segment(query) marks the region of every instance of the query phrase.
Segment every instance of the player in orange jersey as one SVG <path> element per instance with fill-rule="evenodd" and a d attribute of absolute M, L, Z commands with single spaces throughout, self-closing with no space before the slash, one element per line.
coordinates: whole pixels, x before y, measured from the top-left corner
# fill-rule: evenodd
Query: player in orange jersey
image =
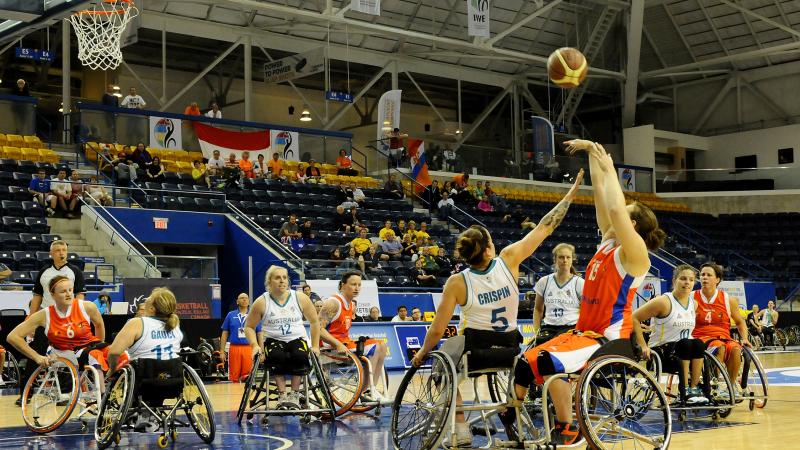
<path fill-rule="evenodd" d="M 570 152 L 585 151 L 589 154 L 590 171 L 594 193 L 597 223 L 602 235 L 602 242 L 587 266 L 579 316 L 574 333 L 561 335 L 524 353 L 523 358 L 527 364 L 517 364 L 515 374 L 515 390 L 518 398 L 523 400 L 532 381 L 541 384 L 556 373 L 575 373 L 586 367 L 589 359 L 604 341 L 618 339 L 629 339 L 633 330 L 632 303 L 637 288 L 642 282 L 650 267 L 648 250 L 658 249 L 663 243 L 666 234 L 659 228 L 657 218 L 647 206 L 637 203 L 626 205 L 611 156 L 607 154 L 601 145 L 586 140 L 573 140 L 566 143 Z M 555 380 L 550 384 L 549 393 L 556 409 L 556 424 L 551 439 L 558 444 L 572 444 L 580 436 L 572 420 L 572 395 L 569 384 L 562 380 Z M 504 423 L 513 423 L 513 408 L 500 415 Z"/>
<path fill-rule="evenodd" d="M 345 272 L 339 283 L 339 293 L 332 296 L 324 301 L 319 316 L 321 339 L 341 352 L 354 350 L 357 346 L 357 342 L 352 340 L 349 335 L 350 328 L 355 315 L 356 304 L 354 299 L 359 295 L 361 288 L 361 273 L 356 271 Z M 383 371 L 384 360 L 388 352 L 386 344 L 382 341 L 377 339 L 367 339 L 364 344 L 364 354 L 369 360 L 373 370 L 372 377 L 372 386 L 379 386 Z M 379 401 L 383 399 L 381 393 L 367 390 L 363 395 L 367 401 Z M 365 373 L 369 369 L 365 367 Z M 367 372 L 366 377 L 371 376 Z"/>
<path fill-rule="evenodd" d="M 696 304 L 696 324 L 692 336 L 706 343 L 707 348 L 713 351 L 718 359 L 725 364 L 735 387 L 739 384 L 734 381 L 738 378 L 741 361 L 741 345 L 752 346 L 748 338 L 748 331 L 746 323 L 739 310 L 738 299 L 717 288 L 722 279 L 725 270 L 716 263 L 711 262 L 702 264 L 700 274 L 701 289 L 693 292 L 692 296 Z M 732 338 L 730 330 L 731 319 L 736 326 L 741 337 L 741 344 Z"/>

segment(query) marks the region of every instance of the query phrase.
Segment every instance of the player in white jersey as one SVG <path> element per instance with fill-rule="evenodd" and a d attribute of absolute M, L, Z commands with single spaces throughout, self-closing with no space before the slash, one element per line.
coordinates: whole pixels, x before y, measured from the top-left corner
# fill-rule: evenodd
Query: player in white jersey
<path fill-rule="evenodd" d="M 269 366 L 276 371 L 275 379 L 279 397 L 277 405 L 293 408 L 300 408 L 300 386 L 303 374 L 310 368 L 309 349 L 319 355 L 319 329 L 316 309 L 308 296 L 301 292 L 297 292 L 289 290 L 289 278 L 287 268 L 272 265 L 265 275 L 265 287 L 267 291 L 256 299 L 247 318 L 245 325 L 245 334 L 253 350 L 253 354 L 262 354 L 261 361 L 264 361 L 264 353 Z M 256 328 L 260 322 L 262 331 L 265 335 L 263 352 L 257 341 Z M 310 346 L 304 325 L 304 320 L 310 321 L 311 341 Z M 287 392 L 285 375 L 291 375 L 291 392 Z"/>
<path fill-rule="evenodd" d="M 540 220 L 538 225 L 519 241 L 507 246 L 497 256 L 492 238 L 485 228 L 475 225 L 461 233 L 456 244 L 459 255 L 469 264 L 469 268 L 450 277 L 445 285 L 435 319 L 428 330 L 424 343 L 411 362 L 416 366 L 420 366 L 426 358 L 427 354 L 439 344 L 457 304 L 461 307 L 461 324 L 460 331 L 465 337 L 465 349 L 471 353 L 468 365 L 472 368 L 506 366 L 510 367 L 522 341 L 517 325 L 517 314 L 519 302 L 518 277 L 520 264 L 529 257 L 563 220 L 583 178 L 582 169 L 578 174 L 572 187 L 562 200 L 546 215 Z M 456 413 L 456 433 L 454 442 L 444 442 L 445 447 L 471 445 L 472 435 L 463 413 Z M 501 418 L 506 424 L 507 416 L 501 414 Z M 505 429 L 511 430 L 510 421 Z"/>
<path fill-rule="evenodd" d="M 553 253 L 556 272 L 539 279 L 534 287 L 535 297 L 533 320 L 533 327 L 537 342 L 542 343 L 573 328 L 577 322 L 580 310 L 580 301 L 583 290 L 584 280 L 574 269 L 575 247 L 564 242 L 554 246 Z"/>
<path fill-rule="evenodd" d="M 120 355 L 127 349 L 130 360 L 145 359 L 172 360 L 180 358 L 179 352 L 183 335 L 179 327 L 179 319 L 176 313 L 177 307 L 177 302 L 174 294 L 166 288 L 155 288 L 145 302 L 143 316 L 130 319 L 118 334 L 109 349 L 108 364 L 110 368 L 115 368 Z"/>
<path fill-rule="evenodd" d="M 659 353 L 665 371 L 681 373 L 682 386 L 687 386 L 685 394 L 680 397 L 688 404 L 699 404 L 709 402 L 698 384 L 702 370 L 705 346 L 703 342 L 691 336 L 695 326 L 696 305 L 691 295 L 696 278 L 696 271 L 690 265 L 679 265 L 673 270 L 673 291 L 654 298 L 635 311 L 632 316 L 635 336 L 644 358 L 649 358 L 651 350 Z M 651 331 L 649 342 L 645 342 L 641 324 L 651 319 Z"/>
<path fill-rule="evenodd" d="M 770 300 L 766 309 L 758 312 L 759 318 L 760 316 L 761 332 L 765 340 L 765 344 L 774 345 L 774 334 L 775 326 L 778 322 L 779 314 L 774 308 L 775 304 L 774 301 Z"/>

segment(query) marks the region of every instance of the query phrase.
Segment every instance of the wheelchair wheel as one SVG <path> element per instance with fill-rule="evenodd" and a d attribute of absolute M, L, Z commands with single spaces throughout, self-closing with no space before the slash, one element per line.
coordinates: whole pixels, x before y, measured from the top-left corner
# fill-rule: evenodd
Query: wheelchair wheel
<path fill-rule="evenodd" d="M 210 343 L 204 340 L 197 346 L 198 357 L 201 374 L 205 377 L 209 376 L 215 371 L 216 365 L 216 361 L 213 356 L 214 352 L 214 349 Z"/>
<path fill-rule="evenodd" d="M 21 377 L 19 365 L 15 357 L 11 352 L 5 351 L 5 360 L 2 369 L 2 379 L 5 383 L 5 387 L 12 388 L 17 388 L 20 384 L 20 377 Z"/>
<path fill-rule="evenodd" d="M 430 352 L 423 365 L 417 368 L 412 367 L 407 371 L 400 384 L 392 408 L 391 435 L 394 448 L 403 450 L 422 449 L 433 449 L 439 446 L 445 430 L 451 420 L 456 400 L 456 372 L 454 364 L 447 355 L 439 351 Z"/>
<path fill-rule="evenodd" d="M 507 392 L 510 374 L 510 371 L 501 371 L 499 372 L 487 374 L 487 381 L 490 398 L 492 403 L 505 403 L 507 400 Z"/>
<path fill-rule="evenodd" d="M 182 394 L 185 403 L 184 410 L 191 426 L 202 440 L 207 443 L 211 443 L 214 439 L 215 433 L 215 424 L 213 408 L 207 394 L 203 384 L 196 372 L 187 364 L 183 362 L 183 370 L 184 386 Z"/>
<path fill-rule="evenodd" d="M 343 354 L 335 351 L 327 351 L 320 355 L 320 364 L 331 394 L 332 400 L 336 406 L 336 416 L 346 413 L 357 403 L 364 388 L 364 369 L 357 356 L 349 352 Z"/>
<path fill-rule="evenodd" d="M 701 380 L 704 390 L 712 405 L 731 406 L 730 408 L 723 408 L 718 410 L 714 413 L 715 417 L 723 418 L 728 417 L 731 413 L 735 404 L 736 400 L 734 395 L 733 384 L 728 374 L 726 366 L 710 353 L 706 351 L 704 356 L 703 371 L 703 380 Z"/>
<path fill-rule="evenodd" d="M 263 376 L 263 371 L 261 371 L 262 364 L 259 361 L 259 355 L 254 355 L 253 368 L 250 374 L 247 378 L 247 382 L 245 384 L 244 391 L 239 406 L 237 414 L 237 421 L 240 425 L 243 418 L 244 412 L 247 408 L 249 404 L 255 400 L 255 395 L 253 399 L 250 398 L 255 389 L 255 384 L 257 383 L 257 379 L 261 379 L 259 375 Z"/>
<path fill-rule="evenodd" d="M 615 448 L 641 448 L 664 449 L 668 448 L 671 436 L 672 423 L 667 399 L 660 386 L 649 372 L 628 358 L 613 356 L 606 356 L 593 361 L 580 377 L 576 394 L 577 417 L 581 433 L 586 440 L 587 446 L 594 450 L 602 449 L 609 445 Z"/>
<path fill-rule="evenodd" d="M 119 430 L 132 403 L 135 380 L 134 370 L 129 366 L 127 366 L 116 372 L 115 377 L 110 381 L 100 406 L 95 424 L 94 436 L 99 449 L 103 449 L 114 443 L 120 443 Z"/>
<path fill-rule="evenodd" d="M 308 386 L 307 387 L 308 397 L 305 399 L 306 407 L 318 409 L 319 413 L 314 413 L 324 418 L 332 418 L 336 416 L 336 405 L 333 400 L 329 386 L 326 380 L 318 358 L 315 353 L 311 352 L 309 354 L 311 365 L 311 369 L 307 377 Z"/>
<path fill-rule="evenodd" d="M 768 381 L 766 373 L 760 361 L 753 351 L 749 348 L 743 346 L 742 351 L 743 361 L 740 372 L 740 379 L 737 381 L 742 389 L 742 394 L 746 400 L 749 400 L 749 409 L 752 410 L 756 407 L 760 409 L 766 406 L 768 399 Z"/>
<path fill-rule="evenodd" d="M 23 393 L 22 411 L 24 421 L 30 430 L 39 433 L 47 433 L 61 426 L 71 415 L 75 407 L 79 393 L 78 384 L 78 374 L 76 368 L 69 360 L 59 357 L 54 360 L 48 368 L 37 367 L 26 384 Z"/>
<path fill-rule="evenodd" d="M 388 383 L 389 377 L 387 369 L 384 364 L 382 376 L 378 384 L 372 387 L 384 395 L 384 399 L 388 397 Z M 377 402 L 369 402 L 366 404 L 356 403 L 350 410 L 353 412 L 361 413 L 370 411 L 378 407 Z M 361 356 L 361 363 L 362 367 L 366 367 L 369 362 L 365 356 Z M 365 389 L 368 385 L 369 380 L 366 380 L 362 383 Z M 379 407 L 377 414 L 380 414 L 380 409 Z M 364 373 L 366 376 L 366 369 Z"/>
<path fill-rule="evenodd" d="M 773 337 L 773 345 L 785 348 L 789 344 L 789 335 L 785 329 L 775 329 Z"/>

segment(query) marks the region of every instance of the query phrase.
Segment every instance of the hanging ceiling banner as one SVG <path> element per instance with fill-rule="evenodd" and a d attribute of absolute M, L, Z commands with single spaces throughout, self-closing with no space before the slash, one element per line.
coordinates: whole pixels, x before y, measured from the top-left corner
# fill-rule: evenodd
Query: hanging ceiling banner
<path fill-rule="evenodd" d="M 380 15 L 380 0 L 351 0 L 351 4 L 350 8 L 351 10 L 373 15 Z"/>
<path fill-rule="evenodd" d="M 489 16 L 490 4 L 489 0 L 467 0 L 468 18 L 468 36 L 490 37 L 490 18 Z"/>
<path fill-rule="evenodd" d="M 263 64 L 265 83 L 276 83 L 303 77 L 314 74 L 324 72 L 325 68 L 325 57 L 324 47 L 315 49 Z"/>

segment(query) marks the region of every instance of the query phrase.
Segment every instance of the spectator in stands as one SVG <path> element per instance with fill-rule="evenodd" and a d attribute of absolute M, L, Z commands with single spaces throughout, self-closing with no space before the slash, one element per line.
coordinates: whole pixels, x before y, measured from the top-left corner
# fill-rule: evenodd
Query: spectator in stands
<path fill-rule="evenodd" d="M 366 197 L 363 191 L 357 186 L 355 182 L 351 182 L 350 185 L 353 200 L 360 206 L 364 206 L 364 204 Z"/>
<path fill-rule="evenodd" d="M 356 255 L 355 249 L 351 246 L 348 251 L 348 255 L 339 265 L 336 272 L 338 276 L 348 271 L 359 270 L 364 274 L 364 259 L 362 255 Z"/>
<path fill-rule="evenodd" d="M 403 248 L 401 252 L 403 262 L 404 261 L 412 261 L 417 254 L 417 245 L 412 239 L 410 235 L 406 234 L 403 237 L 402 244 Z"/>
<path fill-rule="evenodd" d="M 351 207 L 350 210 L 350 214 L 352 218 L 353 228 L 355 230 L 363 228 L 366 228 L 364 224 L 362 224 L 358 217 L 357 211 L 357 207 Z"/>
<path fill-rule="evenodd" d="M 112 315 L 111 307 L 112 303 L 110 295 L 107 291 L 101 291 L 98 296 L 93 302 L 101 315 Z"/>
<path fill-rule="evenodd" d="M 300 228 L 300 232 L 302 236 L 304 244 L 308 245 L 316 241 L 316 236 L 311 219 L 306 219 Z"/>
<path fill-rule="evenodd" d="M 529 216 L 524 212 L 521 205 L 517 205 L 517 206 L 510 214 L 506 214 L 502 219 L 501 223 L 511 225 L 517 225 L 523 230 L 536 228 L 536 223 L 530 220 Z"/>
<path fill-rule="evenodd" d="M 451 274 L 449 275 L 453 275 L 462 271 L 469 267 L 469 266 L 464 259 L 460 257 L 457 250 L 454 250 L 454 257 L 452 261 L 453 262 Z"/>
<path fill-rule="evenodd" d="M 33 200 L 37 202 L 42 206 L 47 208 L 48 215 L 52 215 L 56 207 L 57 198 L 51 191 L 51 181 L 47 178 L 45 169 L 38 169 L 36 177 L 32 178 L 28 188 L 29 193 L 33 196 Z"/>
<path fill-rule="evenodd" d="M 397 315 L 394 316 L 391 320 L 391 322 L 399 322 L 410 321 L 411 319 L 408 315 L 408 311 L 406 306 L 404 305 L 400 305 L 397 309 Z"/>
<path fill-rule="evenodd" d="M 399 236 L 403 236 L 405 235 L 407 230 L 406 226 L 406 222 L 404 219 L 400 219 L 397 224 L 397 228 L 396 235 Z"/>
<path fill-rule="evenodd" d="M 437 255 L 434 258 L 435 261 L 439 268 L 438 276 L 446 277 L 451 275 L 453 268 L 453 262 L 450 257 L 448 257 L 446 253 L 446 249 L 442 247 L 438 249 Z"/>
<path fill-rule="evenodd" d="M 412 309 L 411 320 L 414 321 L 423 321 L 421 309 L 418 307 L 413 307 Z"/>
<path fill-rule="evenodd" d="M 288 221 L 283 223 L 279 233 L 280 237 L 282 243 L 287 244 L 291 244 L 294 239 L 298 239 L 302 238 L 302 234 L 299 229 L 299 225 L 297 223 L 297 217 L 295 214 L 291 214 Z"/>
<path fill-rule="evenodd" d="M 325 180 L 322 176 L 320 170 L 316 165 L 316 161 L 313 159 L 309 159 L 309 165 L 306 170 L 307 181 L 311 183 L 325 184 Z"/>
<path fill-rule="evenodd" d="M 472 189 L 472 194 L 475 198 L 479 198 L 485 196 L 485 192 L 482 181 L 477 181 L 475 186 L 473 190 Z M 487 184 L 488 186 L 488 181 Z"/>
<path fill-rule="evenodd" d="M 352 189 L 348 183 L 342 180 L 339 184 L 336 194 L 338 201 L 343 204 L 352 201 L 353 197 Z"/>
<path fill-rule="evenodd" d="M 367 236 L 367 230 L 363 228 L 359 231 L 359 236 L 351 241 L 350 246 L 354 249 L 357 256 L 363 255 L 367 253 L 372 244 L 370 239 Z"/>
<path fill-rule="evenodd" d="M 436 260 L 436 256 L 438 253 L 438 247 L 431 246 L 427 245 L 421 252 L 421 256 L 417 259 L 423 261 L 423 268 L 433 274 L 439 272 L 440 268 Z"/>
<path fill-rule="evenodd" d="M 392 198 L 397 199 L 402 199 L 404 196 L 402 187 L 395 179 L 394 175 L 390 175 L 388 181 L 384 184 L 384 189 L 387 193 L 391 194 Z"/>
<path fill-rule="evenodd" d="M 86 187 L 85 192 L 91 197 L 88 201 L 92 201 L 91 199 L 92 198 L 102 206 L 111 206 L 113 203 L 113 198 L 98 181 L 98 177 L 95 175 L 90 176 L 90 184 Z"/>
<path fill-rule="evenodd" d="M 269 159 L 267 166 L 270 173 L 270 178 L 276 180 L 285 180 L 285 177 L 282 172 L 283 170 L 283 161 L 279 159 L 279 154 L 276 152 L 274 152 L 270 161 Z"/>
<path fill-rule="evenodd" d="M 62 168 L 58 172 L 57 179 L 51 181 L 51 187 L 52 191 L 56 197 L 58 206 L 67 218 L 73 218 L 72 210 L 69 205 L 71 194 L 71 184 L 66 178 L 66 170 Z"/>
<path fill-rule="evenodd" d="M 464 172 L 453 177 L 452 187 L 459 191 L 467 189 L 469 185 L 469 174 Z"/>
<path fill-rule="evenodd" d="M 412 240 L 417 240 L 417 236 L 416 223 L 413 219 L 408 222 L 408 227 L 406 231 L 405 230 L 405 234 L 409 234 L 411 236 Z"/>
<path fill-rule="evenodd" d="M 444 160 L 446 164 L 444 170 L 454 172 L 457 170 L 457 162 L 458 164 L 457 156 L 455 150 L 451 149 L 449 145 L 445 145 L 445 150 L 444 148 L 443 154 Z"/>
<path fill-rule="evenodd" d="M 339 205 L 337 208 L 337 212 L 333 220 L 335 226 L 337 230 L 342 231 L 349 233 L 354 225 L 354 218 L 352 214 L 346 213 L 343 206 Z"/>
<path fill-rule="evenodd" d="M 254 166 L 252 161 L 249 158 L 249 151 L 243 151 L 241 159 L 238 164 L 239 168 L 242 172 L 246 178 L 251 178 L 249 179 L 255 178 Z"/>
<path fill-rule="evenodd" d="M 115 169 L 117 184 L 119 186 L 127 186 L 131 181 L 135 181 L 137 178 L 136 169 L 130 157 L 131 153 L 130 146 L 125 145 L 115 158 L 111 162 Z"/>
<path fill-rule="evenodd" d="M 253 165 L 253 172 L 255 178 L 266 178 L 268 171 L 267 163 L 265 160 L 263 153 L 259 153 L 257 157 L 257 161 Z"/>
<path fill-rule="evenodd" d="M 447 191 L 442 191 L 442 197 L 438 204 L 439 214 L 439 219 L 443 221 L 448 221 L 449 217 L 451 216 L 454 205 L 454 203 L 452 199 Z"/>
<path fill-rule="evenodd" d="M 435 275 L 429 273 L 424 267 L 425 262 L 425 258 L 421 257 L 416 260 L 414 269 L 410 270 L 410 275 L 419 287 L 436 287 L 438 283 Z"/>
<path fill-rule="evenodd" d="M 191 102 L 184 110 L 183 114 L 189 116 L 198 116 L 202 115 L 202 113 L 197 102 Z M 189 127 L 195 121 L 186 121 L 184 124 L 185 128 L 188 123 Z"/>
<path fill-rule="evenodd" d="M 312 292 L 311 287 L 311 286 L 306 283 L 304 283 L 301 287 L 302 292 L 308 296 L 315 305 L 316 307 L 316 302 L 321 302 L 322 300 L 320 296 L 315 292 Z"/>
<path fill-rule="evenodd" d="M 210 190 L 211 186 L 211 180 L 207 168 L 203 166 L 199 160 L 194 160 L 193 163 L 192 177 L 196 185 L 205 184 Z"/>
<path fill-rule="evenodd" d="M 114 93 L 114 84 L 107 84 L 107 91 L 103 95 L 101 101 L 103 105 L 113 107 L 119 107 L 119 99 Z"/>
<path fill-rule="evenodd" d="M 70 186 L 69 209 L 74 212 L 79 202 L 82 199 L 85 192 L 84 182 L 81 180 L 77 170 L 72 170 L 70 177 Z M 77 209 L 80 211 L 80 208 Z"/>
<path fill-rule="evenodd" d="M 29 97 L 30 95 L 29 87 L 24 79 L 18 79 L 15 86 L 12 90 L 12 95 L 19 96 Z"/>
<path fill-rule="evenodd" d="M 220 119 L 222 118 L 222 113 L 216 101 L 211 103 L 211 109 L 204 115 L 209 118 Z"/>
<path fill-rule="evenodd" d="M 376 244 L 372 244 L 369 248 L 367 253 L 361 256 L 361 259 L 363 259 L 365 268 L 366 269 L 365 273 L 368 273 L 371 277 L 376 277 L 386 274 L 381 265 L 382 260 L 381 255 L 378 251 L 379 246 Z"/>
<path fill-rule="evenodd" d="M 485 184 L 485 195 L 492 206 L 494 210 L 506 211 L 507 205 L 505 198 L 504 198 L 491 188 L 489 180 Z"/>
<path fill-rule="evenodd" d="M 131 87 L 129 90 L 129 95 L 123 98 L 122 103 L 121 101 L 120 106 L 124 108 L 137 109 L 141 109 L 145 107 L 146 103 L 142 97 L 138 95 L 135 87 Z"/>
<path fill-rule="evenodd" d="M 150 181 L 162 183 L 166 180 L 165 175 L 165 169 L 159 157 L 154 157 L 149 165 L 147 165 L 145 171 L 145 175 L 146 179 Z"/>
<path fill-rule="evenodd" d="M 431 238 L 427 230 L 427 222 L 424 221 L 419 224 L 419 230 L 416 231 L 416 235 L 417 237 L 421 236 L 426 239 L 427 239 Z"/>
<path fill-rule="evenodd" d="M 358 172 L 352 168 L 352 162 L 351 158 L 347 153 L 345 149 L 340 149 L 339 154 L 336 161 L 337 171 L 337 175 L 346 176 L 357 176 Z"/>
<path fill-rule="evenodd" d="M 392 162 L 394 167 L 399 167 L 406 156 L 403 140 L 409 136 L 401 132 L 399 128 L 394 128 L 387 136 L 389 140 L 389 150 L 390 162 Z"/>
<path fill-rule="evenodd" d="M 372 306 L 369 312 L 369 316 L 364 320 L 367 322 L 377 322 L 381 321 L 381 317 L 379 308 L 376 306 Z"/>
<path fill-rule="evenodd" d="M 131 161 L 138 165 L 138 169 L 147 170 L 148 166 L 152 165 L 153 158 L 147 149 L 144 143 L 139 142 L 136 148 L 130 156 Z"/>
<path fill-rule="evenodd" d="M 380 256 L 382 260 L 394 260 L 398 261 L 402 259 L 403 244 L 398 240 L 397 241 L 394 231 L 391 231 L 385 234 L 385 239 L 380 242 L 381 250 Z"/>
<path fill-rule="evenodd" d="M 296 171 L 293 179 L 295 182 L 303 184 L 307 182 L 308 178 L 306 174 L 306 167 L 304 163 L 300 162 Z"/>
<path fill-rule="evenodd" d="M 457 193 L 457 192 L 454 188 L 451 181 L 445 181 L 442 187 L 442 193 L 447 192 L 451 197 Z"/>
<path fill-rule="evenodd" d="M 339 262 L 344 260 L 344 259 L 341 253 L 341 250 L 338 246 L 334 248 L 329 256 L 329 260 L 336 262 Z"/>
<path fill-rule="evenodd" d="M 438 203 L 441 198 L 441 190 L 439 186 L 438 180 L 433 180 L 431 185 L 427 186 L 423 197 L 428 204 L 429 211 L 435 211 L 438 207 Z"/>
<path fill-rule="evenodd" d="M 391 233 L 396 235 L 392 227 L 392 221 L 390 220 L 386 220 L 384 224 L 384 227 L 379 230 L 378 234 L 380 239 L 384 240 L 386 239 L 386 235 L 391 232 Z"/>
<path fill-rule="evenodd" d="M 0 263 L 0 290 L 4 291 L 13 290 L 23 290 L 23 287 L 17 283 L 10 281 L 6 280 L 13 272 L 9 267 L 2 263 Z M 0 351 L 0 367 L 5 367 L 3 359 L 4 353 Z M 0 377 L 0 387 L 2 387 L 2 377 Z"/>
<path fill-rule="evenodd" d="M 484 213 L 490 213 L 494 210 L 492 206 L 487 199 L 486 196 L 482 196 L 478 202 L 476 208 L 477 206 L 477 209 Z"/>
<path fill-rule="evenodd" d="M 112 176 L 114 168 L 112 162 L 114 158 L 111 154 L 111 144 L 100 144 L 100 149 L 97 153 L 98 170 L 110 176 Z M 84 144 L 85 152 L 83 153 L 89 154 L 90 152 L 94 152 L 88 144 Z"/>
<path fill-rule="evenodd" d="M 221 159 L 219 150 L 214 150 L 212 156 L 208 161 L 207 167 L 208 167 L 209 176 L 213 177 L 222 175 L 222 171 L 225 167 L 225 162 Z"/>
<path fill-rule="evenodd" d="M 225 162 L 225 168 L 232 169 L 236 169 L 238 170 L 239 165 L 234 152 L 229 153 L 229 157 Z"/>

